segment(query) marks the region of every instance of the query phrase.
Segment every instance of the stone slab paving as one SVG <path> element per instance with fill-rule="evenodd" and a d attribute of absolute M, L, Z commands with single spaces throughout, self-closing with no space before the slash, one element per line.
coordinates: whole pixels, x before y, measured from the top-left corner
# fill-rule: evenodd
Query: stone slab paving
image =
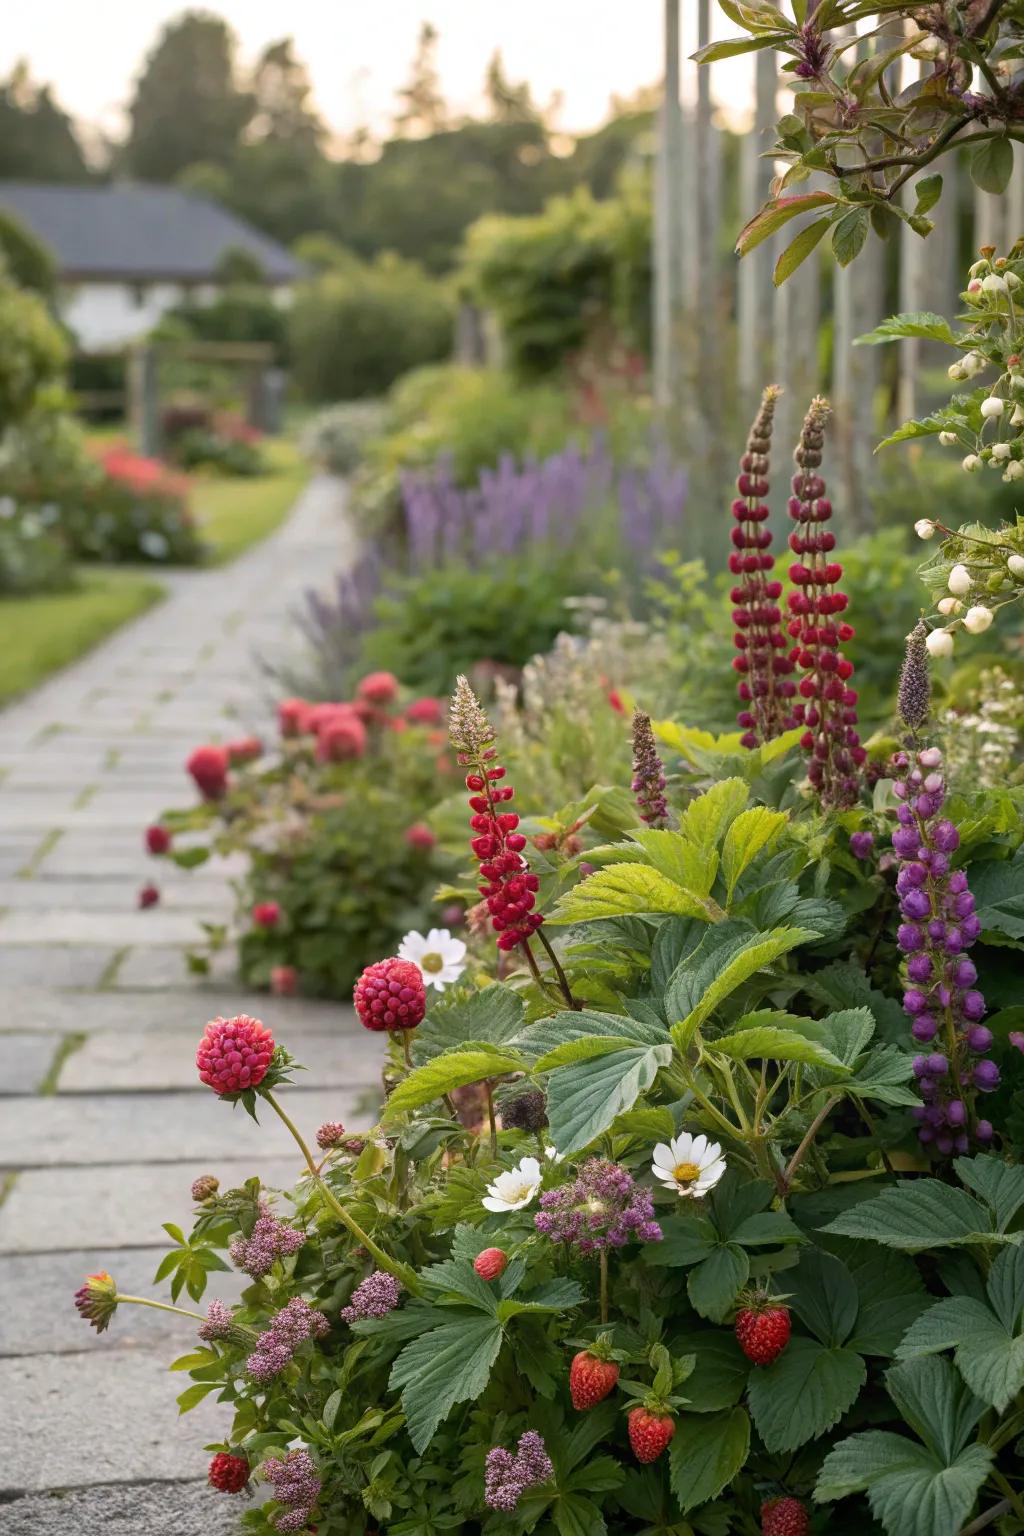
<path fill-rule="evenodd" d="M 121 1533 L 125 1536 L 228 1536 L 245 1506 L 206 1489 L 204 1443 L 226 1432 L 226 1411 L 211 1400 L 179 1419 L 174 1399 L 182 1384 L 165 1367 L 194 1342 L 188 1324 L 146 1309 L 124 1308 L 100 1339 L 75 1315 L 70 1298 L 86 1273 L 109 1268 L 125 1291 L 168 1297 L 151 1279 L 167 1241 L 161 1222 L 191 1223 L 190 1184 L 199 1172 L 214 1172 L 227 1188 L 258 1172 L 271 1187 L 287 1188 L 301 1172 L 299 1154 L 275 1116 L 259 1126 L 203 1091 L 194 1076 L 194 1045 L 207 1018 L 244 1011 L 260 1015 L 312 1070 L 289 1094 L 291 1111 L 309 1135 L 327 1117 L 357 1127 L 372 1123 L 379 1084 L 380 1049 L 341 1007 L 252 995 L 234 983 L 232 953 L 222 952 L 207 978 L 189 978 L 183 952 L 199 938 L 198 921 L 226 920 L 239 861 L 212 861 L 193 876 L 145 855 L 142 832 L 165 808 L 189 803 L 193 792 L 182 765 L 195 744 L 274 730 L 272 691 L 253 657 L 272 654 L 280 661 L 298 641 L 291 615 L 307 586 L 324 585 L 355 551 L 338 482 L 314 480 L 281 530 L 226 569 L 169 574 L 167 600 L 0 716 L 0 1366 L 0 1530 L 7 1536 Z M 135 893 L 150 879 L 163 890 L 159 906 L 139 912 Z M 236 1295 L 239 1277 L 216 1275 L 209 1294 Z"/>

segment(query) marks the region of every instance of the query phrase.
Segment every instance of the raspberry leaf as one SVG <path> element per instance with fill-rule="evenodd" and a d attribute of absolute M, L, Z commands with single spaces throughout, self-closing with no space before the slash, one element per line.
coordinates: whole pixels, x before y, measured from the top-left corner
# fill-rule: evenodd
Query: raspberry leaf
<path fill-rule="evenodd" d="M 770 1365 L 751 1372 L 747 1393 L 755 1425 L 767 1449 L 774 1452 L 792 1450 L 826 1433 L 856 1400 L 867 1378 L 863 1359 L 849 1348 L 828 1348 L 814 1339 L 794 1337 L 780 1356 Z"/>
<path fill-rule="evenodd" d="M 432 1438 L 438 1426 L 456 1403 L 476 1399 L 485 1389 L 502 1344 L 502 1325 L 494 1318 L 465 1316 L 420 1335 L 407 1344 L 392 1365 L 389 1388 L 401 1391 L 408 1432 L 417 1452 L 422 1453 Z"/>
<path fill-rule="evenodd" d="M 700 1425 L 700 1432 L 691 1435 L 677 1434 L 671 1443 L 669 1457 L 671 1488 L 684 1513 L 716 1497 L 734 1478 L 746 1462 L 750 1446 L 750 1418 L 743 1408 L 737 1407 L 727 1411 L 704 1416 Z"/>

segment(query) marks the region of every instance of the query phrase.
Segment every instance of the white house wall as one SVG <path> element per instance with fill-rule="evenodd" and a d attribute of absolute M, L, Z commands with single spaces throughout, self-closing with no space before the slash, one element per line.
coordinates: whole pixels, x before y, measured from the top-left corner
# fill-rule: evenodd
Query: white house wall
<path fill-rule="evenodd" d="M 184 295 L 181 285 L 156 283 L 139 286 L 119 283 L 81 283 L 69 291 L 61 304 L 62 317 L 74 334 L 80 348 L 85 352 L 117 347 L 145 336 L 169 309 L 182 302 Z"/>

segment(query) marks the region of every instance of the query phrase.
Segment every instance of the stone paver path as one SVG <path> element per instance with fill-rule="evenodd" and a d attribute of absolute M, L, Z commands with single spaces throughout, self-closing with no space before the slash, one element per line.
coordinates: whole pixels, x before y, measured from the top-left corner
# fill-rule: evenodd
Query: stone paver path
<path fill-rule="evenodd" d="M 210 1400 L 179 1420 L 174 1399 L 184 1382 L 165 1367 L 195 1340 L 187 1322 L 140 1308 L 123 1308 L 99 1339 L 74 1313 L 71 1296 L 86 1273 L 109 1268 L 124 1291 L 171 1298 L 151 1280 L 167 1241 L 161 1222 L 191 1223 L 190 1183 L 202 1171 L 234 1183 L 256 1172 L 270 1183 L 288 1184 L 299 1171 L 294 1146 L 275 1122 L 255 1127 L 245 1114 L 217 1104 L 195 1079 L 193 1053 L 204 1022 L 218 1013 L 256 1012 L 309 1068 L 308 1086 L 289 1090 L 293 1115 L 310 1133 L 326 1118 L 367 1124 L 379 1070 L 379 1049 L 342 1007 L 248 996 L 231 983 L 231 956 L 202 984 L 189 980 L 182 951 L 199 937 L 198 921 L 227 919 L 232 905 L 227 861 L 188 873 L 144 854 L 142 831 L 163 809 L 193 798 L 183 761 L 198 742 L 274 732 L 271 692 L 254 657 L 287 654 L 297 639 L 290 616 L 307 585 L 322 586 L 353 551 L 340 486 L 326 479 L 312 482 L 282 530 L 227 568 L 172 575 L 168 600 L 0 716 L 0 1403 L 0 1529 L 8 1536 L 111 1532 L 132 1536 L 216 1536 L 236 1529 L 240 1504 L 204 1488 L 204 1442 L 224 1436 L 227 1413 Z M 139 912 L 136 890 L 151 877 L 161 887 L 161 905 Z M 238 1281 L 223 1275 L 207 1294 L 230 1296 Z"/>

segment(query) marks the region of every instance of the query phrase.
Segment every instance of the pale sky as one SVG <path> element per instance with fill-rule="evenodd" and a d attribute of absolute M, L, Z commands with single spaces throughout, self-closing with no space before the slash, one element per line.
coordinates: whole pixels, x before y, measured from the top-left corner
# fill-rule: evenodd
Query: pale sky
<path fill-rule="evenodd" d="M 558 126 L 574 132 L 595 126 L 605 118 L 611 94 L 627 95 L 660 77 L 661 0 L 286 0 L 211 0 L 208 8 L 227 19 L 239 39 L 241 63 L 250 64 L 265 44 L 290 34 L 312 77 L 317 105 L 331 129 L 344 135 L 365 123 L 378 132 L 387 126 L 396 90 L 406 79 L 421 21 L 430 20 L 439 31 L 438 64 L 446 94 L 456 113 L 478 107 L 486 62 L 499 46 L 512 79 L 528 78 L 538 102 L 560 90 L 564 103 Z M 21 6 L 6 0 L 0 33 L 0 77 L 20 58 L 28 59 L 34 78 L 52 82 L 63 107 L 76 117 L 117 134 L 122 111 L 142 59 L 163 23 L 187 7 L 167 0 L 37 0 Z M 729 96 L 743 83 L 743 72 L 730 69 Z"/>

